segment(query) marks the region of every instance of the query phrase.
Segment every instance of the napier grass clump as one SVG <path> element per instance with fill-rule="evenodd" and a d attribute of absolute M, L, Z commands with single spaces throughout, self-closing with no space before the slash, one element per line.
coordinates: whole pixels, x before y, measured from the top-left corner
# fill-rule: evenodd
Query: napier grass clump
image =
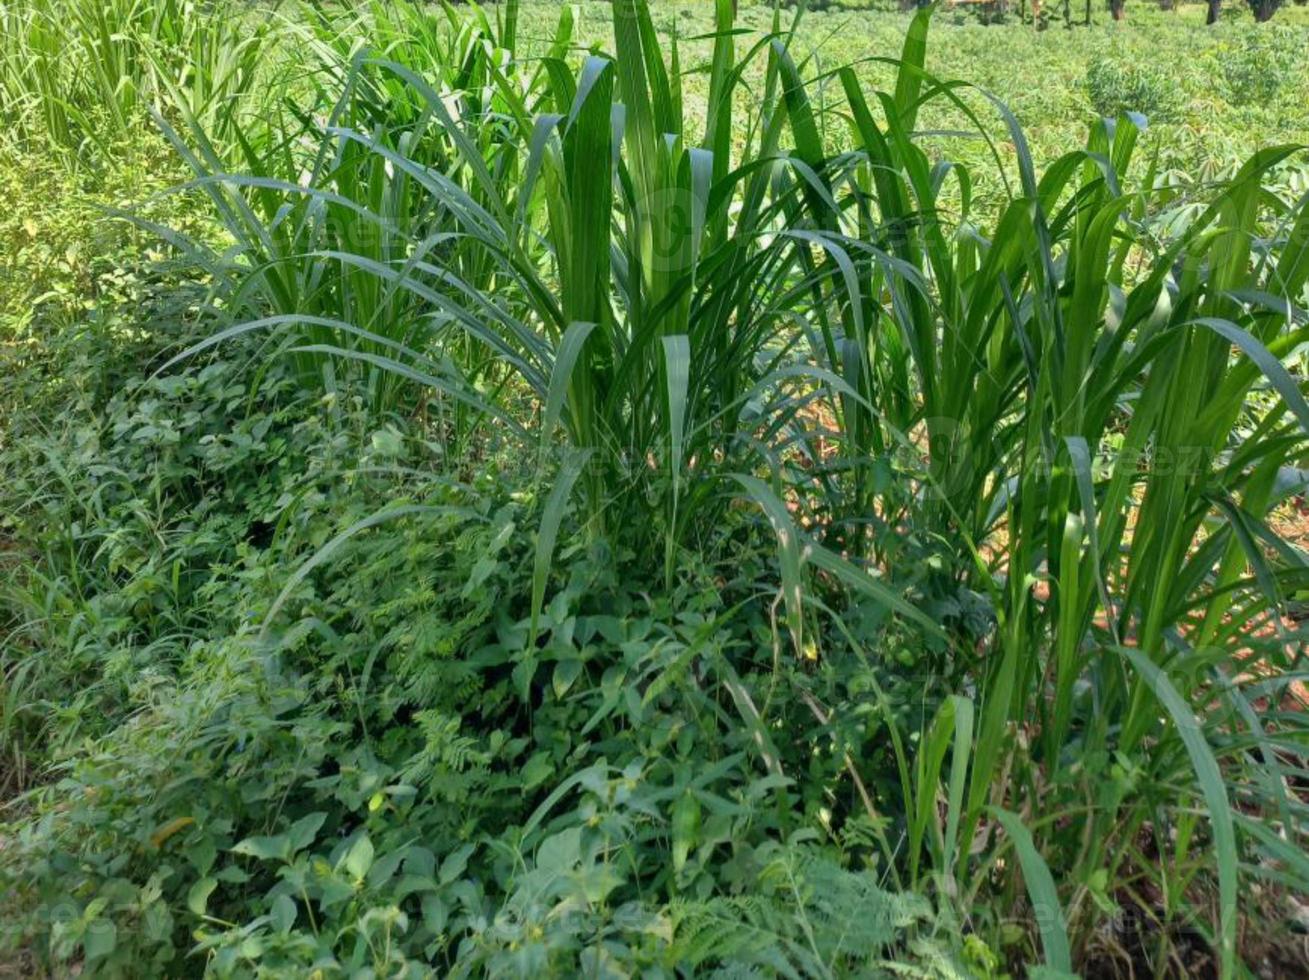
<path fill-rule="evenodd" d="M 933 71 L 930 8 L 906 18 L 898 49 L 837 63 L 807 42 L 805 10 L 737 10 L 730 0 L 661 24 L 645 0 L 542 8 L 510 1 L 490 7 L 396 3 L 280 9 L 249 49 L 221 7 L 169 7 L 169 28 L 130 19 L 120 33 L 149 55 L 120 111 L 161 131 L 189 176 L 174 192 L 178 221 L 119 215 L 152 249 L 135 333 L 63 326 L 58 356 L 99 379 L 79 387 L 41 356 L 7 376 L 6 531 L 21 552 L 4 595 L 7 764 L 16 774 L 0 862 L 9 945 L 45 971 L 231 975 L 908 975 L 1239 974 L 1256 960 L 1297 968 L 1283 916 L 1306 891 L 1301 601 L 1309 574 L 1287 507 L 1304 490 L 1309 414 L 1297 360 L 1309 334 L 1309 205 L 1294 191 L 1300 148 L 1268 145 L 1203 187 L 1169 176 L 1168 128 L 1145 124 L 1176 93 L 1093 66 L 1085 85 L 1098 113 L 1081 144 L 1038 156 L 1005 100 Z M 84 159 L 99 122 L 75 119 L 9 60 L 0 90 L 27 126 Z"/>

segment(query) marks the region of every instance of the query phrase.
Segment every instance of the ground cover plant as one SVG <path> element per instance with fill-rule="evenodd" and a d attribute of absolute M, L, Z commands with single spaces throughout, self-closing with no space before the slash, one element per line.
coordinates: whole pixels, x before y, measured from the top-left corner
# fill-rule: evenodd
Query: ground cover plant
<path fill-rule="evenodd" d="M 1304 603 L 1309 580 L 1298 508 L 1306 484 L 1309 231 L 1302 17 L 1290 6 L 1270 25 L 1129 7 L 1126 23 L 1068 27 L 1036 12 L 893 11 L 771 3 L 258 4 L 46 1 L 0 7 L 6 249 L 0 290 L 0 567 L 0 972 L 58 976 L 1288 976 L 1306 971 Z"/>

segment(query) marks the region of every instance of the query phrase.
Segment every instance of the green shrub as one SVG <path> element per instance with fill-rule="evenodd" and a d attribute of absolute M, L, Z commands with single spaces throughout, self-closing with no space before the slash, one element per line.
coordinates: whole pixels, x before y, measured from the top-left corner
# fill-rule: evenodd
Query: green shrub
<path fill-rule="evenodd" d="M 1215 55 L 1221 72 L 1221 91 L 1225 100 L 1235 106 L 1262 105 L 1273 101 L 1287 87 L 1295 84 L 1298 74 L 1304 69 L 1304 39 L 1300 31 L 1292 29 L 1282 30 L 1266 28 L 1256 33 L 1244 35 L 1233 44 L 1223 44 Z"/>
<path fill-rule="evenodd" d="M 1173 81 L 1166 75 L 1149 66 L 1127 62 L 1120 57 L 1097 57 L 1088 65 L 1084 81 L 1085 91 L 1095 112 L 1102 117 L 1115 118 L 1124 113 L 1139 113 L 1154 122 L 1167 122 L 1177 118 L 1180 106 L 1180 96 Z"/>
<path fill-rule="evenodd" d="M 398 419 L 377 430 L 364 405 L 294 399 L 294 375 L 276 367 L 259 380 L 239 370 L 251 344 L 229 347 L 230 359 L 166 379 L 134 377 L 44 443 L 30 437 L 5 459 L 14 501 L 29 496 L 43 459 L 61 459 L 59 481 L 16 510 L 9 529 L 32 543 L 50 542 L 38 577 L 17 579 L 3 599 L 27 626 L 4 648 L 6 675 L 23 662 L 23 686 L 9 688 L 19 730 L 71 697 L 59 735 L 43 742 L 60 773 L 23 799 L 24 818 L 0 857 L 5 939 L 53 973 L 77 964 L 97 976 L 178 975 L 204 967 L 217 976 L 325 973 L 503 975 L 574 975 L 599 959 L 615 970 L 751 966 L 813 976 L 864 974 L 886 959 L 922 963 L 922 976 L 954 976 L 949 950 L 930 941 L 934 913 L 924 900 L 887 893 L 872 869 L 871 836 L 854 837 L 844 859 L 822 852 L 802 829 L 827 802 L 817 786 L 776 803 L 777 778 L 751 763 L 752 729 L 736 721 L 746 702 L 768 706 L 772 657 L 745 655 L 770 633 L 765 619 L 727 611 L 768 574 L 759 528 L 737 523 L 737 555 L 714 570 L 683 563 L 681 586 L 655 600 L 628 585 L 648 572 L 602 547 L 568 547 L 555 566 L 538 646 L 528 646 L 533 488 L 513 467 L 485 466 L 471 486 L 440 478 L 422 429 Z M 838 778 L 839 763 L 812 757 L 827 738 L 811 717 L 788 711 L 792 735 L 772 764 Z M 231 428 L 222 423 L 257 389 L 261 406 Z M 813 932 L 799 926 L 797 908 L 813 917 Z"/>

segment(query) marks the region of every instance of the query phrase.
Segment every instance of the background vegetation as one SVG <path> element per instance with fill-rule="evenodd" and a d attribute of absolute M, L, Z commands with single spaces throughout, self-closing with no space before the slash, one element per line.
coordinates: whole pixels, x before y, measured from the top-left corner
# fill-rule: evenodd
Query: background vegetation
<path fill-rule="evenodd" d="M 698 2 L 247 4 L 170 0 L 35 0 L 0 4 L 0 244 L 0 797 L 0 970 L 22 975 L 967 976 L 1295 975 L 1305 971 L 1304 524 L 1309 235 L 1304 7 L 1284 6 L 1268 24 L 1233 3 L 1208 27 L 1205 8 L 1074 11 L 961 7 L 906 13 L 864 5 Z"/>

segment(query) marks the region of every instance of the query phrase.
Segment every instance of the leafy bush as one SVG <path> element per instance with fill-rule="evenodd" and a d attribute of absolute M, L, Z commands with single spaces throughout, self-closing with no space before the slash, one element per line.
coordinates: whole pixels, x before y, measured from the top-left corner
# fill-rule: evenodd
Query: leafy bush
<path fill-rule="evenodd" d="M 1230 104 L 1240 106 L 1271 102 L 1285 87 L 1295 84 L 1297 75 L 1302 68 L 1303 38 L 1298 31 L 1290 30 L 1270 30 L 1244 35 L 1236 43 L 1223 45 L 1216 56 L 1221 73 L 1221 89 L 1223 96 Z"/>
<path fill-rule="evenodd" d="M 370 432 L 370 414 L 356 407 L 292 401 L 278 408 L 292 375 L 240 381 L 239 357 L 188 375 L 128 381 L 55 442 L 25 444 L 38 458 L 63 461 L 59 485 L 18 510 L 12 530 L 37 543 L 50 534 L 40 580 L 20 581 L 7 607 L 30 625 L 11 644 L 7 656 L 43 652 L 11 696 L 33 724 L 59 698 L 89 719 L 45 741 L 64 773 L 24 803 L 42 818 L 24 823 L 7 845 L 3 867 L 9 940 L 41 938 L 34 950 L 47 966 L 80 961 L 100 976 L 182 971 L 191 938 L 217 976 L 370 968 L 379 973 L 420 973 L 439 961 L 456 973 L 573 972 L 598 957 L 615 969 L 681 963 L 788 962 L 807 976 L 841 964 L 910 955 L 905 945 L 931 911 L 923 903 L 882 893 L 870 872 L 842 869 L 812 855 L 803 833 L 786 849 L 769 842 L 800 817 L 773 811 L 770 798 L 781 784 L 747 764 L 750 729 L 730 723 L 737 710 L 724 688 L 704 681 L 725 671 L 740 696 L 760 703 L 769 675 L 755 676 L 741 651 L 768 630 L 724 613 L 731 599 L 767 569 L 763 561 L 736 562 L 741 580 L 717 588 L 707 574 L 655 601 L 617 584 L 625 578 L 604 548 L 576 550 L 556 573 L 561 585 L 541 616 L 542 645 L 527 646 L 531 558 L 521 527 L 531 517 L 511 470 L 484 469 L 473 487 L 425 474 L 431 449 L 399 422 Z M 796 902 L 824 925 L 817 947 L 795 930 Z M 230 429 L 223 422 L 258 389 L 263 408 Z M 948 968 L 948 952 L 916 939 L 915 956 Z M 19 479 L 35 476 L 37 460 L 7 459 Z"/>
<path fill-rule="evenodd" d="M 1102 117 L 1115 118 L 1124 113 L 1140 114 L 1153 122 L 1166 122 L 1175 119 L 1179 112 L 1179 96 L 1173 83 L 1167 76 L 1147 65 L 1126 62 L 1119 57 L 1097 57 L 1089 63 L 1084 80 L 1085 91 L 1095 112 Z"/>

